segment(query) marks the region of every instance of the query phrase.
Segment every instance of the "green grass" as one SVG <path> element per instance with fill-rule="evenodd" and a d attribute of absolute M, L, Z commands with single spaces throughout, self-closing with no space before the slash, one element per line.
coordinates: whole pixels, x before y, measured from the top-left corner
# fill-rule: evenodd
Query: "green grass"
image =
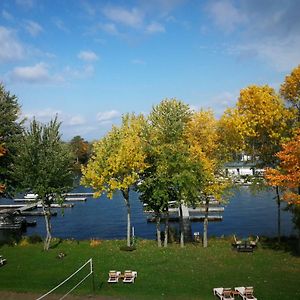
<path fill-rule="evenodd" d="M 253 253 L 238 253 L 231 250 L 230 241 L 225 239 L 210 239 L 208 249 L 203 248 L 198 244 L 188 244 L 183 250 L 177 244 L 171 245 L 167 248 L 157 248 L 154 241 L 139 240 L 136 245 L 137 249 L 131 252 L 120 251 L 120 246 L 124 246 L 125 241 L 102 241 L 98 247 L 90 247 L 89 241 L 64 241 L 56 244 L 47 252 L 42 252 L 42 244 L 28 245 L 4 246 L 0 247 L 0 254 L 7 258 L 8 263 L 0 269 L 0 290 L 23 292 L 45 293 L 67 277 L 87 260 L 93 258 L 95 274 L 95 294 L 107 295 L 132 299 L 213 299 L 212 287 L 254 286 L 255 294 L 258 299 L 300 299 L 300 258 L 294 255 L 288 249 L 277 249 L 272 242 L 261 246 Z M 121 282 L 117 284 L 107 284 L 108 271 L 113 269 L 123 271 L 129 269 L 138 271 L 138 277 L 135 284 L 126 285 Z M 76 290 L 77 294 L 91 294 L 92 288 L 91 280 L 88 280 Z M 66 253 L 66 257 L 57 260 L 56 256 L 62 251 Z M 63 293 L 65 289 L 60 289 L 57 293 Z"/>

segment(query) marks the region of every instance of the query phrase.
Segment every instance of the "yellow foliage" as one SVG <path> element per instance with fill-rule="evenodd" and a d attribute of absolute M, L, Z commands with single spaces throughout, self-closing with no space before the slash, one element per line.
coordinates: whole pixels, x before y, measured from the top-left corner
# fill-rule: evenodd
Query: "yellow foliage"
<path fill-rule="evenodd" d="M 90 241 L 90 245 L 89 243 L 90 247 L 92 247 L 93 248 L 101 245 L 102 241 L 100 240 L 95 239 L 91 239 Z"/>
<path fill-rule="evenodd" d="M 140 135 L 143 128 L 144 120 L 143 116 L 125 115 L 123 118 L 122 125 L 118 127 L 113 126 L 112 130 L 104 137 L 93 145 L 93 153 L 86 167 L 82 168 L 83 177 L 81 182 L 85 185 L 93 187 L 96 191 L 94 196 L 97 197 L 106 192 L 108 197 L 112 198 L 114 190 L 126 190 L 132 185 L 136 183 L 139 178 L 139 173 L 143 171 L 147 166 L 145 162 L 145 155 L 143 151 Z"/>
<path fill-rule="evenodd" d="M 187 125 L 185 135 L 189 145 L 190 154 L 193 160 L 198 161 L 200 165 L 201 163 L 204 180 L 202 190 L 204 196 L 213 195 L 216 199 L 220 200 L 224 191 L 228 186 L 228 182 L 222 182 L 219 177 L 220 169 L 220 145 L 219 143 L 220 139 L 218 131 L 218 123 L 211 110 L 206 111 L 202 110 L 195 113 Z"/>
<path fill-rule="evenodd" d="M 223 139 L 226 145 L 230 145 L 229 149 L 241 152 L 243 149 L 249 154 L 254 156 L 259 155 L 260 157 L 270 161 L 273 154 L 278 151 L 280 144 L 286 141 L 290 134 L 290 125 L 295 116 L 294 112 L 286 108 L 283 102 L 273 89 L 267 85 L 263 86 L 252 85 L 240 91 L 240 95 L 236 107 L 227 111 L 220 121 L 220 127 L 223 134 Z"/>
<path fill-rule="evenodd" d="M 299 65 L 295 68 L 294 68 L 290 75 L 286 76 L 284 83 L 281 85 L 280 92 L 283 97 L 287 100 L 289 101 L 296 107 L 300 110 L 300 65 Z"/>
<path fill-rule="evenodd" d="M 27 238 L 23 238 L 19 243 L 19 246 L 24 247 L 25 247 L 29 246 L 29 242 Z"/>

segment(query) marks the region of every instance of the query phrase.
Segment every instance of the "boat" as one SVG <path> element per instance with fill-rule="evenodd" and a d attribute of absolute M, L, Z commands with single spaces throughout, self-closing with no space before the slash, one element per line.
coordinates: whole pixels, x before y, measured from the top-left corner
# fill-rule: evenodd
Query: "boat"
<path fill-rule="evenodd" d="M 0 230 L 3 229 L 19 230 L 25 227 L 26 225 L 26 221 L 25 217 L 17 216 L 13 213 L 7 213 L 0 216 Z"/>
<path fill-rule="evenodd" d="M 33 199 L 35 199 L 33 200 L 37 199 L 38 195 L 36 194 L 30 193 L 28 193 L 24 195 L 24 199 L 28 199 L 26 200 L 31 199 L 29 200 Z"/>

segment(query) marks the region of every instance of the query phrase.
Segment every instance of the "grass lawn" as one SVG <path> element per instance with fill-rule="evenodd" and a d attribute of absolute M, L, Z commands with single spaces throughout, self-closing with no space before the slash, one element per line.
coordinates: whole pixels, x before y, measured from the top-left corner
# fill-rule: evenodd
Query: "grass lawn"
<path fill-rule="evenodd" d="M 232 251 L 230 241 L 225 239 L 210 239 L 208 248 L 204 249 L 198 244 L 188 244 L 182 249 L 176 244 L 171 245 L 167 248 L 157 248 L 154 241 L 137 240 L 137 249 L 131 252 L 121 251 L 119 247 L 124 245 L 126 241 L 104 241 L 92 248 L 89 241 L 65 241 L 53 243 L 52 248 L 47 252 L 42 252 L 42 244 L 30 244 L 10 246 L 5 245 L 0 248 L 0 254 L 7 258 L 7 264 L 0 268 L 0 290 L 22 292 L 31 292 L 43 294 L 62 281 L 90 258 L 93 258 L 95 274 L 95 294 L 106 295 L 130 299 L 214 299 L 212 287 L 254 286 L 255 295 L 259 299 L 285 299 L 289 300 L 300 299 L 300 257 L 295 255 L 288 249 L 276 249 L 272 243 L 262 243 L 254 253 L 239 253 Z M 139 273 L 135 284 L 124 284 L 120 282 L 116 284 L 107 284 L 108 270 L 119 270 L 123 272 L 127 269 L 135 270 Z M 92 280 L 89 279 L 76 290 L 75 294 L 88 295 L 92 293 Z M 57 254 L 63 251 L 67 255 L 62 259 L 58 259 Z M 81 278 L 87 273 L 81 272 L 76 279 Z M 59 288 L 58 293 L 63 294 L 65 288 Z"/>

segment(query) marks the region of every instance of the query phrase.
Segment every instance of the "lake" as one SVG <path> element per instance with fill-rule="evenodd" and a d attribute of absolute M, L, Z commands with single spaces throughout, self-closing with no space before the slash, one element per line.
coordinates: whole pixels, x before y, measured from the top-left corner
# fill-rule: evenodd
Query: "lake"
<path fill-rule="evenodd" d="M 93 238 L 102 239 L 123 239 L 126 235 L 126 227 L 127 221 L 126 208 L 121 193 L 116 193 L 111 201 L 104 195 L 99 198 L 88 198 L 86 202 L 75 202 L 75 207 L 64 209 L 63 214 L 61 209 L 58 209 L 58 215 L 51 218 L 52 224 L 53 236 L 61 238 L 72 238 L 80 240 Z M 210 222 L 208 228 L 208 236 L 218 236 L 235 234 L 240 237 L 246 237 L 250 235 L 269 236 L 276 236 L 277 232 L 277 206 L 274 198 L 275 194 L 272 190 L 262 191 L 256 194 L 251 193 L 249 187 L 243 186 L 238 189 L 235 189 L 229 202 L 225 206 L 225 210 L 223 214 L 223 220 L 220 222 Z M 147 223 L 147 216 L 143 211 L 141 203 L 136 192 L 131 192 L 130 196 L 132 216 L 132 225 L 135 229 L 135 236 L 147 239 L 155 239 L 155 224 L 151 223 Z M 282 235 L 288 236 L 292 234 L 296 234 L 291 219 L 291 214 L 283 210 L 281 215 Z M 45 237 L 45 226 L 44 217 L 27 217 L 28 220 L 37 220 L 37 227 L 28 227 L 25 233 L 27 235 L 38 234 Z M 192 232 L 198 231 L 202 234 L 203 222 L 192 223 Z M 75 192 L 90 192 L 92 191 L 83 187 L 78 187 Z M 7 203 L 12 200 L 2 199 L 1 203 Z M 0 238 L 7 234 L 0 230 Z M 177 226 L 173 222 L 172 226 Z"/>

